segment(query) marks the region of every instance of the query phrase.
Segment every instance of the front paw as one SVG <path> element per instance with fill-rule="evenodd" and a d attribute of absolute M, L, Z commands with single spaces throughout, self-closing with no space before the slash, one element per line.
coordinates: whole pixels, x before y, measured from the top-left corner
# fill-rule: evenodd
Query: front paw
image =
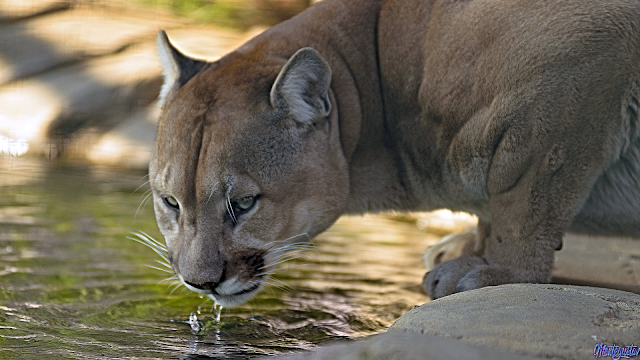
<path fill-rule="evenodd" d="M 458 282 L 457 287 L 457 292 L 461 292 L 481 288 L 481 287 L 498 285 L 516 282 L 516 277 L 514 273 L 508 269 L 496 266 L 485 265 L 483 266 L 479 266 L 474 268 L 463 276 Z"/>
<path fill-rule="evenodd" d="M 488 266 L 484 259 L 473 255 L 464 255 L 456 259 L 439 264 L 431 271 L 426 274 L 423 280 L 423 286 L 428 295 L 433 299 L 435 299 L 464 290 L 458 290 L 458 284 L 463 277 L 475 269 L 479 269 Z M 474 279 L 469 279 L 473 281 Z"/>
<path fill-rule="evenodd" d="M 428 295 L 433 299 L 438 298 L 459 292 L 481 288 L 487 286 L 497 285 L 516 282 L 539 282 L 532 279 L 517 277 L 515 273 L 503 267 L 492 265 L 488 265 L 485 260 L 479 257 L 471 255 L 465 255 L 461 257 L 438 265 L 434 270 L 426 274 L 423 281 L 423 285 Z"/>

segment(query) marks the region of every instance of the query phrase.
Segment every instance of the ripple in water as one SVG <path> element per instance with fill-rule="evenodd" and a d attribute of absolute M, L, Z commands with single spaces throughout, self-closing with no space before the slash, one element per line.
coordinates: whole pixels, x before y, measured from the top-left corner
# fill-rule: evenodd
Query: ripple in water
<path fill-rule="evenodd" d="M 275 283 L 287 285 L 282 287 L 268 286 L 249 303 L 233 308 L 212 305 L 210 299 L 202 299 L 179 284 L 169 264 L 150 204 L 143 201 L 147 185 L 135 191 L 145 181 L 144 174 L 90 166 L 77 166 L 15 158 L 0 158 L 0 255 L 0 358 L 40 358 L 44 353 L 53 358 L 101 359 L 107 357 L 135 358 L 242 358 L 289 353 L 295 350 L 315 348 L 319 344 L 338 339 L 350 339 L 382 332 L 400 315 L 428 299 L 421 291 L 420 285 L 424 270 L 421 261 L 422 251 L 439 238 L 418 229 L 414 223 L 395 221 L 386 216 L 346 217 L 314 241 L 316 245 L 310 255 L 292 260 L 275 273 Z M 145 232 L 130 233 L 139 229 Z"/>

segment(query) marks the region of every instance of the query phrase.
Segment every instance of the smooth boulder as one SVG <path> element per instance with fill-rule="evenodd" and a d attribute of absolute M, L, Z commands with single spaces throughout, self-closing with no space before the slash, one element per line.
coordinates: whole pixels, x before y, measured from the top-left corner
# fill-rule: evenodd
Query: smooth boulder
<path fill-rule="evenodd" d="M 435 300 L 413 309 L 403 315 L 389 328 L 389 332 L 409 332 L 457 339 L 469 343 L 544 358 L 573 359 L 585 359 L 594 357 L 594 350 L 599 343 L 608 346 L 636 346 L 640 344 L 640 295 L 622 291 L 599 288 L 562 285 L 534 284 L 509 284 L 463 292 Z"/>

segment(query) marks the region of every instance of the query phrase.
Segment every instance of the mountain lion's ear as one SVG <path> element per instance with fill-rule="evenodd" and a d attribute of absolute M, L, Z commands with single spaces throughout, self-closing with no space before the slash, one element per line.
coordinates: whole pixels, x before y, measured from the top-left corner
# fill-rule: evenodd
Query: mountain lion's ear
<path fill-rule="evenodd" d="M 169 40 L 164 30 L 162 30 L 158 33 L 157 40 L 158 51 L 163 70 L 164 82 L 159 98 L 160 105 L 162 105 L 171 91 L 176 89 L 183 85 L 203 68 L 206 62 L 189 58 L 176 49 Z"/>
<path fill-rule="evenodd" d="M 293 55 L 284 66 L 277 77 L 272 87 L 270 94 L 271 105 L 275 108 L 282 108 L 288 111 L 298 122 L 306 124 L 314 124 L 327 117 L 331 109 L 328 93 L 331 77 L 331 69 L 328 64 L 317 51 L 311 48 L 302 48 Z"/>

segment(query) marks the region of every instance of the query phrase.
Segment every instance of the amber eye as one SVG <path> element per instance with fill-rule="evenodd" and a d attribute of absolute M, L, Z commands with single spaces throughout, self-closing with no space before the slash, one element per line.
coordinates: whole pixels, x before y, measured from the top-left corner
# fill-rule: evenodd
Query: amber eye
<path fill-rule="evenodd" d="M 258 197 L 256 196 L 247 196 L 233 201 L 232 203 L 234 212 L 238 214 L 240 214 L 249 211 L 255 204 Z"/>
<path fill-rule="evenodd" d="M 179 209 L 179 204 L 177 200 L 173 197 L 169 196 L 171 197 L 164 197 L 163 200 L 164 202 L 170 209 L 178 211 Z"/>

